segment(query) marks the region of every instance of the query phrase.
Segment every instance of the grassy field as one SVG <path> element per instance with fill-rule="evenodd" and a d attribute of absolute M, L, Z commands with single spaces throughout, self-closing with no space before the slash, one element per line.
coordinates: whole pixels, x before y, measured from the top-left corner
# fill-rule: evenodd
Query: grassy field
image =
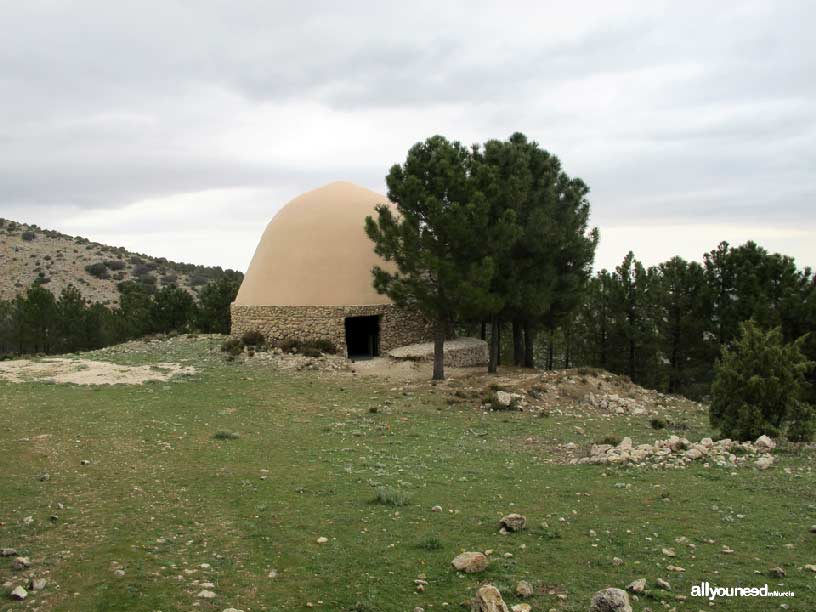
<path fill-rule="evenodd" d="M 816 563 L 816 486 L 813 451 L 779 449 L 776 465 L 765 472 L 752 467 L 664 469 L 565 465 L 554 458 L 554 444 L 628 434 L 638 443 L 656 439 L 646 417 L 594 418 L 563 414 L 538 419 L 525 412 L 482 413 L 477 402 L 450 403 L 439 389 L 417 384 L 410 392 L 392 381 L 343 373 L 277 371 L 260 361 L 226 363 L 214 349 L 216 338 L 156 344 L 157 349 L 94 356 L 132 365 L 169 361 L 196 365 L 196 375 L 138 386 L 86 387 L 40 383 L 0 384 L 0 544 L 32 559 L 29 574 L 48 579 L 46 588 L 17 603 L 5 593 L 22 573 L 12 570 L 12 558 L 0 558 L 1 610 L 111 611 L 116 610 L 307 610 L 396 611 L 458 609 L 484 580 L 499 586 L 510 605 L 519 601 L 512 593 L 517 580 L 530 580 L 538 593 L 528 601 L 535 610 L 586 611 L 593 592 L 644 577 L 649 585 L 633 609 L 722 610 L 816 610 L 816 575 L 802 566 Z M 721 586 L 762 586 L 796 592 L 793 598 L 689 599 L 690 586 L 705 581 Z M 461 576 L 450 565 L 459 551 L 493 549 L 490 568 L 483 574 Z M 511 511 L 527 515 L 529 528 L 518 534 L 498 534 L 498 518 Z M 709 434 L 704 411 L 689 410 L 673 416 L 689 425 L 689 439 Z M 376 503 L 378 487 L 398 489 L 397 505 Z M 199 598 L 203 583 L 213 583 L 214 600 Z M 672 591 L 655 589 L 656 578 L 669 580 Z M 786 569 L 784 579 L 768 576 L 774 565 Z M 414 580 L 422 577 L 430 584 L 418 594 Z M 676 558 L 663 556 L 666 546 L 676 549 Z M 586 436 L 577 440 L 575 425 L 585 428 Z M 685 573 L 669 572 L 667 565 L 683 566 Z"/>

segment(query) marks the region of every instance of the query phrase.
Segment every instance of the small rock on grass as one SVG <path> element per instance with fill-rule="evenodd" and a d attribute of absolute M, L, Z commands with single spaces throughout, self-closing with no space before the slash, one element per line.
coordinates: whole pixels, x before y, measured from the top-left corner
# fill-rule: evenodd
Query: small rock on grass
<path fill-rule="evenodd" d="M 493 585 L 487 584 L 480 587 L 477 592 L 475 598 L 472 603 L 471 612 L 510 612 L 499 590 Z"/>
<path fill-rule="evenodd" d="M 11 597 L 16 600 L 20 601 L 25 599 L 28 594 L 26 590 L 21 586 L 16 586 L 11 592 Z"/>
<path fill-rule="evenodd" d="M 640 578 L 627 585 L 626 590 L 631 593 L 637 594 L 644 593 L 646 586 L 646 578 Z"/>
<path fill-rule="evenodd" d="M 657 578 L 656 583 L 657 587 L 664 590 L 671 590 L 671 586 L 669 582 L 661 578 Z"/>
<path fill-rule="evenodd" d="M 0 557 L 5 557 L 16 556 L 17 554 L 17 550 L 13 548 L 0 548 Z"/>
<path fill-rule="evenodd" d="M 324 544 L 328 542 L 329 541 L 328 538 L 321 536 L 322 537 L 318 537 L 316 541 L 319 544 Z"/>
<path fill-rule="evenodd" d="M 515 590 L 517 596 L 522 597 L 531 597 L 534 593 L 532 585 L 526 580 L 522 580 L 517 583 Z"/>
<path fill-rule="evenodd" d="M 22 570 L 30 567 L 31 563 L 28 557 L 19 556 L 14 559 L 13 565 L 13 569 L 18 570 Z"/>
<path fill-rule="evenodd" d="M 816 534 L 816 523 L 815 525 L 811 525 L 808 532 Z"/>
<path fill-rule="evenodd" d="M 35 591 L 39 591 L 44 590 L 47 584 L 47 580 L 43 578 L 31 578 L 28 586 L 29 590 Z"/>
<path fill-rule="evenodd" d="M 597 592 L 593 595 L 590 606 L 590 612 L 632 612 L 632 608 L 630 604 L 628 595 L 625 591 L 615 588 L 608 588 Z"/>
<path fill-rule="evenodd" d="M 483 553 L 477 552 L 464 552 L 453 559 L 452 564 L 458 571 L 462 571 L 466 573 L 477 573 L 485 570 L 488 566 L 488 559 Z"/>
<path fill-rule="evenodd" d="M 197 597 L 205 599 L 212 599 L 216 597 L 216 593 L 210 590 L 201 590 L 197 595 Z"/>
<path fill-rule="evenodd" d="M 784 578 L 786 574 L 785 570 L 781 567 L 777 566 L 777 567 L 770 568 L 769 573 L 770 576 L 776 578 Z"/>
<path fill-rule="evenodd" d="M 531 608 L 530 604 L 524 603 L 519 603 L 511 607 L 511 612 L 531 612 L 532 608 Z"/>
<path fill-rule="evenodd" d="M 527 520 L 525 516 L 516 513 L 512 513 L 503 517 L 500 521 L 501 526 L 505 528 L 507 531 L 514 532 L 520 531 L 525 528 Z"/>
<path fill-rule="evenodd" d="M 245 612 L 242 610 L 231 607 L 226 609 L 225 609 L 221 612 Z"/>

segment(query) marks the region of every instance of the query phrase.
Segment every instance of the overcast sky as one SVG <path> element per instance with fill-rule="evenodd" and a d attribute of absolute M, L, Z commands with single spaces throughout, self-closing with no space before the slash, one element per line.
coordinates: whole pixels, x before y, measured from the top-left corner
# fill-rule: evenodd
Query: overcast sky
<path fill-rule="evenodd" d="M 772 250 L 793 254 L 800 265 L 816 266 L 816 81 L 816 1 L 657 2 L 370 2 L 174 1 L 148 2 L 0 0 L 0 215 L 175 260 L 245 269 L 265 225 L 281 205 L 300 193 L 334 180 L 349 180 L 384 193 L 387 168 L 402 160 L 411 144 L 437 133 L 469 144 L 522 131 L 561 158 L 565 171 L 589 183 L 594 223 L 602 233 L 595 267 L 614 267 L 630 248 L 648 265 L 678 254 L 695 260 L 723 239 L 737 244 L 751 238 Z"/>

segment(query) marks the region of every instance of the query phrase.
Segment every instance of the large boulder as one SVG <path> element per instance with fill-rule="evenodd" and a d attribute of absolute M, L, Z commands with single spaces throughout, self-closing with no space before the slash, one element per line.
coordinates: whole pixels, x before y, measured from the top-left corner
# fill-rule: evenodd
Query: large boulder
<path fill-rule="evenodd" d="M 616 588 L 608 588 L 597 592 L 593 595 L 590 606 L 589 612 L 632 612 L 632 608 L 630 604 L 628 594 L 623 590 Z"/>
<path fill-rule="evenodd" d="M 452 562 L 453 565 L 456 570 L 466 573 L 478 573 L 484 571 L 488 566 L 489 562 L 487 556 L 480 552 L 464 552 L 454 558 Z"/>
<path fill-rule="evenodd" d="M 472 603 L 471 612 L 510 612 L 499 590 L 492 585 L 487 584 L 479 588 Z"/>

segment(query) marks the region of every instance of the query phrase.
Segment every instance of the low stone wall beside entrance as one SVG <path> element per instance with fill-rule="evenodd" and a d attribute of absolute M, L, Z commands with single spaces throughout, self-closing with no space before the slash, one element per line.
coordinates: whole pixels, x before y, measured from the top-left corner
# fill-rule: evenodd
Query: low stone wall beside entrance
<path fill-rule="evenodd" d="M 347 354 L 345 322 L 346 317 L 379 316 L 379 352 L 384 354 L 397 347 L 429 340 L 433 337 L 431 325 L 416 311 L 396 307 L 391 304 L 355 306 L 264 306 L 231 304 L 231 334 L 238 337 L 248 331 L 255 330 L 261 332 L 270 344 L 287 340 L 310 341 L 321 339 L 330 341 L 337 347 L 338 353 Z"/>

